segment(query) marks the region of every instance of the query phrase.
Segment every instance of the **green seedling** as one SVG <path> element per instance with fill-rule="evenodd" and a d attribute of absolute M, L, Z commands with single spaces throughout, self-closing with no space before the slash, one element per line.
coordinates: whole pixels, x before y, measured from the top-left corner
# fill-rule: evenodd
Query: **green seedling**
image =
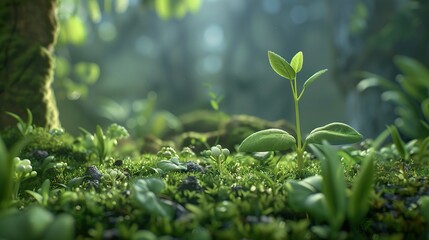
<path fill-rule="evenodd" d="M 30 178 L 37 176 L 37 172 L 32 170 L 32 166 L 30 160 L 26 159 L 21 160 L 20 158 L 16 157 L 13 160 L 14 172 L 12 178 L 12 200 L 18 200 L 18 195 L 21 182 Z"/>
<path fill-rule="evenodd" d="M 25 123 L 24 121 L 21 117 L 16 114 L 10 112 L 6 112 L 6 114 L 10 115 L 12 117 L 17 120 L 17 127 L 20 132 L 23 136 L 25 136 L 33 131 L 33 117 L 31 111 L 28 109 L 26 109 L 27 113 L 27 120 Z"/>
<path fill-rule="evenodd" d="M 57 193 L 61 191 L 61 189 L 56 189 L 52 190 L 50 189 L 51 185 L 51 183 L 49 179 L 46 179 L 42 184 L 42 185 L 38 191 L 37 192 L 29 190 L 26 190 L 26 192 L 32 196 L 39 204 L 46 207 L 48 204 L 48 203 L 50 196 L 56 195 Z"/>
<path fill-rule="evenodd" d="M 325 222 L 329 223 L 330 228 L 328 233 L 332 239 L 336 239 L 345 220 L 348 220 L 353 229 L 357 229 L 361 220 L 365 217 L 370 205 L 369 199 L 371 195 L 374 178 L 374 167 L 372 154 L 368 155 L 363 164 L 359 173 L 354 180 L 349 194 L 346 186 L 346 182 L 344 176 L 344 170 L 338 154 L 336 150 L 325 142 L 324 145 L 309 145 L 320 160 L 321 166 L 321 176 L 312 176 L 300 181 L 293 180 L 289 180 L 287 184 L 287 188 L 289 192 L 289 203 L 295 210 L 308 212 L 310 216 L 320 222 Z"/>
<path fill-rule="evenodd" d="M 269 61 L 271 66 L 276 73 L 290 81 L 295 110 L 296 138 L 287 132 L 280 129 L 269 129 L 260 131 L 252 134 L 245 139 L 240 145 L 238 151 L 243 152 L 280 151 L 289 149 L 294 147 L 297 155 L 297 160 L 298 170 L 302 170 L 304 163 L 304 152 L 308 144 L 320 144 L 324 139 L 332 144 L 345 144 L 354 143 L 362 140 L 362 135 L 350 126 L 346 124 L 337 122 L 331 123 L 321 127 L 312 130 L 308 136 L 302 141 L 301 127 L 299 109 L 299 102 L 308 86 L 310 85 L 323 74 L 327 71 L 327 69 L 319 70 L 304 82 L 301 92 L 298 88 L 297 77 L 297 73 L 301 71 L 303 63 L 303 53 L 299 52 L 293 57 L 290 63 L 274 52 L 269 51 L 268 54 Z"/>
<path fill-rule="evenodd" d="M 218 145 L 211 147 L 210 150 L 205 151 L 205 153 L 216 165 L 219 171 L 220 176 L 222 177 L 223 175 L 223 170 L 222 166 L 230 154 L 230 151 L 226 148 L 222 148 L 222 146 L 221 145 Z"/>
<path fill-rule="evenodd" d="M 123 127 L 117 124 L 111 124 L 107 129 L 106 133 L 105 135 L 102 129 L 98 124 L 96 127 L 96 131 L 93 135 L 86 130 L 82 128 L 79 129 L 86 134 L 81 138 L 82 140 L 83 146 L 87 148 L 88 152 L 95 154 L 101 165 L 108 156 L 117 144 L 117 140 L 128 137 L 129 135 L 128 131 Z"/>

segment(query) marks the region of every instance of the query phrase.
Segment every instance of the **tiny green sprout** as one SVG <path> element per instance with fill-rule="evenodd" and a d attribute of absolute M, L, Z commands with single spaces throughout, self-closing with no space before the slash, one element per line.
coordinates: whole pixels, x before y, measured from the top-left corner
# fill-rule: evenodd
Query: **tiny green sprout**
<path fill-rule="evenodd" d="M 114 147 L 118 144 L 117 140 L 125 138 L 129 136 L 128 131 L 123 127 L 117 124 L 111 124 L 107 129 L 107 130 L 105 135 L 102 129 L 98 124 L 96 127 L 96 131 L 93 135 L 86 130 L 82 128 L 79 129 L 85 134 L 81 139 L 82 144 L 87 148 L 88 152 L 94 153 L 97 157 L 101 165 L 107 158 L 111 153 Z"/>
<path fill-rule="evenodd" d="M 18 156 L 13 159 L 13 165 L 15 169 L 12 179 L 12 199 L 14 200 L 18 200 L 18 195 L 21 182 L 27 179 L 37 176 L 37 172 L 33 170 L 30 160 L 26 159 L 21 160 Z"/>
<path fill-rule="evenodd" d="M 345 144 L 359 142 L 363 136 L 350 126 L 343 123 L 335 122 L 315 129 L 302 141 L 300 117 L 299 110 L 299 101 L 302 97 L 306 89 L 316 80 L 328 70 L 322 69 L 315 73 L 304 82 L 301 91 L 299 91 L 297 80 L 297 74 L 301 71 L 303 64 L 303 53 L 300 51 L 293 57 L 290 63 L 276 53 L 269 51 L 268 56 L 270 64 L 274 71 L 280 76 L 289 80 L 293 96 L 295 111 L 296 138 L 287 132 L 280 129 L 269 129 L 256 132 L 247 137 L 240 145 L 238 150 L 241 152 L 255 152 L 274 151 L 287 150 L 294 147 L 297 155 L 297 164 L 298 170 L 302 170 L 304 166 L 304 152 L 308 144 L 321 143 L 325 140 L 332 144 Z"/>
<path fill-rule="evenodd" d="M 222 146 L 221 145 L 217 145 L 212 147 L 211 146 L 210 150 L 207 150 L 207 154 L 211 160 L 212 160 L 217 163 L 216 164 L 219 171 L 221 178 L 223 175 L 222 164 L 228 157 L 230 153 L 230 151 L 226 148 L 222 148 Z"/>

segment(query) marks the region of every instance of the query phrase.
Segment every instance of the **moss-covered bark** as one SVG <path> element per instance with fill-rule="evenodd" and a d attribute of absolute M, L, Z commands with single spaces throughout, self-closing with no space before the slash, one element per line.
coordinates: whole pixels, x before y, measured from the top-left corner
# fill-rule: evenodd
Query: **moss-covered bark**
<path fill-rule="evenodd" d="M 59 127 L 59 119 L 54 96 L 51 87 L 53 76 L 53 70 L 54 64 L 53 53 L 58 27 L 58 23 L 56 15 L 56 0 L 2 0 L 0 3 L 0 129 L 17 122 L 3 112 L 8 111 L 13 112 L 26 119 L 26 107 L 32 111 L 34 119 L 34 123 L 40 126 L 45 126 L 49 128 Z"/>

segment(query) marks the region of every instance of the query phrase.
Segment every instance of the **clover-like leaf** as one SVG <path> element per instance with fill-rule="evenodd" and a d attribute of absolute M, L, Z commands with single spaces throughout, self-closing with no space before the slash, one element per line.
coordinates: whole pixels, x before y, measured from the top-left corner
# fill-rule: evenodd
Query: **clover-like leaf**
<path fill-rule="evenodd" d="M 289 196 L 288 200 L 290 205 L 294 208 L 298 210 L 302 210 L 305 208 L 304 203 L 305 199 L 309 197 L 310 195 L 318 193 L 320 191 L 311 185 L 305 182 L 301 181 L 293 180 L 289 180 L 286 185 Z M 313 176 L 310 178 L 315 178 L 312 180 L 322 182 L 322 180 L 321 176 Z"/>
<path fill-rule="evenodd" d="M 177 157 L 173 157 L 172 159 L 168 160 L 162 160 L 157 163 L 157 167 L 161 169 L 166 172 L 173 171 L 185 170 L 187 169 L 186 166 L 180 164 Z"/>
<path fill-rule="evenodd" d="M 334 122 L 321 127 L 317 128 L 310 132 L 310 133 L 305 140 L 305 144 L 315 143 L 316 144 L 321 144 L 324 139 L 331 144 L 345 144 L 354 143 L 358 142 L 362 140 L 363 136 L 350 126 L 346 124 L 338 122 Z"/>
<path fill-rule="evenodd" d="M 329 70 L 327 69 L 324 69 L 320 70 L 314 74 L 304 82 L 303 89 L 305 89 L 316 80 L 323 74 Z"/>
<path fill-rule="evenodd" d="M 153 178 L 146 179 L 139 179 L 133 183 L 131 187 L 133 199 L 136 205 L 137 205 L 148 212 L 152 214 L 164 217 L 171 217 L 171 207 L 167 205 L 160 199 L 157 196 L 162 190 L 164 188 L 164 184 L 161 179 Z"/>
<path fill-rule="evenodd" d="M 289 149 L 296 144 L 295 138 L 287 132 L 283 130 L 279 129 L 267 129 L 265 130 L 259 131 L 252 134 L 245 139 L 243 141 L 240 145 L 238 149 L 241 152 L 255 152 L 276 151 L 285 150 Z"/>
<path fill-rule="evenodd" d="M 310 213 L 314 217 L 320 220 L 327 220 L 327 214 L 326 201 L 325 197 L 321 192 L 321 188 L 323 180 L 321 176 L 315 175 L 317 176 L 312 176 L 300 181 L 293 180 L 289 180 L 286 185 L 289 194 L 288 201 L 291 207 L 299 211 L 304 211 Z"/>
<path fill-rule="evenodd" d="M 302 51 L 299 51 L 292 59 L 290 64 L 293 69 L 294 69 L 295 73 L 297 73 L 301 71 L 303 64 L 303 55 Z"/>
<path fill-rule="evenodd" d="M 274 71 L 281 76 L 287 79 L 291 80 L 295 78 L 296 77 L 296 73 L 295 71 L 287 61 L 279 55 L 273 52 L 269 51 L 268 52 L 268 56 L 270 64 Z"/>

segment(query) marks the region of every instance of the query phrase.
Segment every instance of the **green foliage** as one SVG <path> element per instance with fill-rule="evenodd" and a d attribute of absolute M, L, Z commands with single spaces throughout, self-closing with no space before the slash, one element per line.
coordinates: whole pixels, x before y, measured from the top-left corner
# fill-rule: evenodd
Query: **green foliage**
<path fill-rule="evenodd" d="M 229 149 L 225 148 L 221 148 L 223 147 L 221 145 L 211 146 L 210 150 L 207 150 L 203 153 L 206 155 L 214 162 L 217 167 L 218 171 L 219 171 L 220 177 L 223 177 L 223 165 L 224 163 L 227 159 L 230 154 L 230 153 Z"/>
<path fill-rule="evenodd" d="M 0 213 L 0 239 L 27 240 L 34 240 L 39 239 L 54 240 L 61 236 L 61 239 L 68 240 L 74 239 L 74 218 L 67 214 L 61 214 L 55 217 L 52 213 L 45 209 L 40 207 L 30 207 L 23 211 L 19 211 L 14 209 L 9 209 L 8 211 Z"/>
<path fill-rule="evenodd" d="M 99 114 L 112 121 L 122 123 L 132 132 L 135 137 L 143 138 L 150 135 L 160 138 L 171 132 L 180 132 L 182 129 L 182 124 L 178 117 L 168 111 L 162 110 L 158 110 L 156 106 L 158 99 L 157 94 L 153 92 L 149 92 L 146 98 L 134 101 L 134 102 L 126 104 L 121 104 L 111 100 L 105 99 L 102 103 Z"/>
<path fill-rule="evenodd" d="M 177 157 L 173 157 L 168 160 L 162 160 L 157 163 L 157 167 L 165 173 L 167 173 L 171 171 L 182 171 L 187 169 L 186 166 L 185 166 L 179 162 L 179 158 Z"/>
<path fill-rule="evenodd" d="M 366 73 L 364 78 L 357 86 L 358 90 L 363 91 L 372 87 L 382 87 L 385 91 L 382 95 L 382 99 L 385 101 L 390 101 L 394 103 L 396 108 L 396 113 L 398 117 L 395 122 L 395 124 L 403 134 L 411 138 L 424 138 L 429 135 L 429 80 L 429 69 L 419 62 L 411 58 L 403 56 L 398 56 L 394 59 L 396 66 L 403 72 L 396 77 L 397 85 L 388 80 L 380 76 L 374 74 Z"/>
<path fill-rule="evenodd" d="M 33 116 L 30 110 L 28 109 L 26 109 L 27 113 L 27 120 L 25 123 L 24 121 L 21 117 L 16 114 L 10 112 L 6 112 L 6 113 L 17 120 L 17 127 L 20 132 L 23 136 L 26 136 L 33 131 Z"/>
<path fill-rule="evenodd" d="M 12 200 L 17 200 L 21 183 L 23 181 L 33 177 L 37 176 L 37 172 L 33 170 L 30 160 L 26 159 L 21 160 L 19 157 L 15 157 L 14 159 L 13 157 L 12 170 Z"/>
<path fill-rule="evenodd" d="M 256 152 L 273 151 L 288 150 L 296 144 L 296 139 L 291 135 L 287 132 L 279 129 L 269 129 L 265 130 L 259 131 L 248 136 L 245 141 L 242 142 L 239 148 L 239 151 L 244 152 Z"/>
<path fill-rule="evenodd" d="M 368 211 L 370 204 L 369 200 L 372 193 L 372 187 L 374 180 L 374 167 L 372 154 L 366 159 L 359 173 L 353 181 L 351 190 L 349 196 L 347 193 L 347 187 L 344 175 L 344 170 L 337 151 L 329 145 L 325 143 L 322 145 L 309 145 L 320 160 L 321 168 L 321 176 L 312 176 L 300 181 L 293 180 L 289 180 L 287 184 L 289 195 L 289 202 L 293 208 L 299 211 L 306 211 L 319 222 L 329 222 L 330 229 L 322 230 L 332 238 L 336 238 L 341 235 L 340 231 L 345 221 L 348 220 L 353 228 L 356 230 Z"/>
<path fill-rule="evenodd" d="M 109 156 L 113 149 L 117 144 L 117 140 L 119 140 L 128 137 L 129 135 L 128 131 L 123 127 L 117 124 L 111 124 L 107 129 L 106 134 L 104 134 L 103 130 L 98 124 L 96 127 L 96 132 L 93 134 L 89 133 L 86 129 L 81 128 L 81 130 L 84 134 L 81 138 L 81 143 L 89 153 L 94 153 L 101 165 L 108 156 Z"/>
<path fill-rule="evenodd" d="M 58 192 L 58 190 L 55 191 L 50 189 L 51 187 L 51 183 L 49 179 L 46 179 L 42 184 L 40 189 L 37 192 L 29 190 L 26 190 L 26 192 L 32 196 L 39 204 L 45 207 L 49 204 L 48 203 L 50 196 L 54 194 L 56 192 Z"/>
<path fill-rule="evenodd" d="M 138 179 L 132 184 L 131 188 L 134 202 L 139 207 L 151 214 L 154 214 L 155 216 L 171 218 L 173 213 L 171 207 L 163 201 L 157 197 L 165 187 L 165 185 L 162 180 L 155 178 L 149 178 L 145 179 Z"/>
<path fill-rule="evenodd" d="M 0 188 L 0 212 L 9 206 L 11 200 L 17 199 L 17 193 L 19 189 L 19 185 L 17 185 L 19 180 L 17 178 L 15 156 L 17 156 L 19 151 L 23 148 L 27 141 L 21 141 L 17 143 L 9 150 L 6 147 L 1 137 L 0 138 L 0 183 L 1 181 Z"/>
<path fill-rule="evenodd" d="M 354 143 L 358 142 L 362 140 L 362 135 L 352 128 L 344 123 L 334 122 L 321 127 L 315 129 L 311 131 L 304 141 L 304 145 L 311 144 L 321 144 L 325 140 L 332 144 L 345 144 Z"/>
<path fill-rule="evenodd" d="M 273 151 L 286 150 L 294 146 L 297 154 L 297 160 L 298 170 L 302 170 L 304 165 L 304 160 L 303 155 L 307 144 L 314 143 L 322 143 L 323 139 L 335 144 L 341 144 L 354 143 L 362 140 L 362 136 L 355 130 L 347 124 L 335 122 L 319 128 L 314 129 L 302 143 L 302 138 L 300 124 L 299 105 L 299 101 L 303 94 L 306 88 L 328 70 L 326 69 L 320 70 L 307 79 L 303 85 L 303 89 L 299 92 L 297 84 L 296 74 L 302 69 L 303 61 L 303 53 L 299 52 L 293 57 L 290 64 L 283 58 L 277 54 L 269 51 L 268 56 L 270 64 L 275 72 L 284 78 L 290 80 L 291 88 L 295 106 L 296 139 L 285 131 L 278 129 L 273 129 L 265 130 L 252 134 L 243 140 L 238 150 L 244 152 Z"/>

